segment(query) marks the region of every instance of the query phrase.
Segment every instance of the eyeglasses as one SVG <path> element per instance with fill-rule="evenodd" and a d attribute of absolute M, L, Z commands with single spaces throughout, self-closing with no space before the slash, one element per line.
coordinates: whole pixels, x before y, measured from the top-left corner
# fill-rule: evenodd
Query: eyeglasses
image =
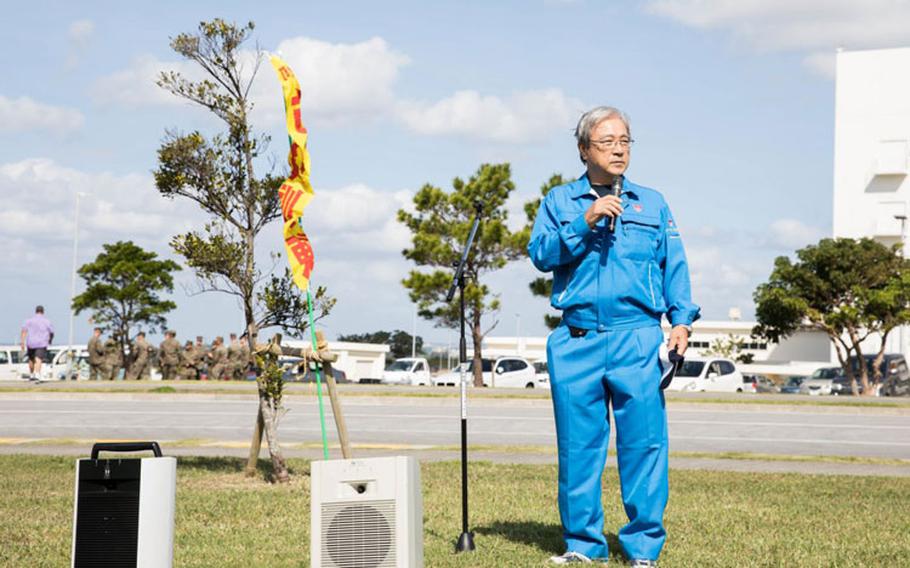
<path fill-rule="evenodd" d="M 630 148 L 635 140 L 622 138 L 618 139 L 609 139 L 596 140 L 592 140 L 591 144 L 595 146 L 600 150 L 606 150 L 615 148 L 618 145 L 621 149 L 626 150 Z"/>

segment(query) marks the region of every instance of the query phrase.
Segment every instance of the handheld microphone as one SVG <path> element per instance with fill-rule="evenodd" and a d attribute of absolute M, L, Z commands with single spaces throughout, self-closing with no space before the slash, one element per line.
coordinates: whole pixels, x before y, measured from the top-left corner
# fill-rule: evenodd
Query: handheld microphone
<path fill-rule="evenodd" d="M 621 193 L 623 177 L 622 174 L 614 177 L 612 188 L 612 195 L 619 197 Z M 615 232 L 616 217 L 615 215 L 610 218 L 609 227 L 609 232 Z"/>

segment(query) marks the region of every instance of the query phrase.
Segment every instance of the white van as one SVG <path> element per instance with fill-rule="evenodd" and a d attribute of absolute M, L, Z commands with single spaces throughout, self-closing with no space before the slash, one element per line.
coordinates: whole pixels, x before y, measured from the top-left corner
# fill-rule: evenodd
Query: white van
<path fill-rule="evenodd" d="M 424 358 L 399 358 L 389 365 L 382 374 L 382 383 L 387 384 L 418 385 L 430 385 L 430 373 L 428 361 Z"/>
<path fill-rule="evenodd" d="M 22 352 L 19 345 L 2 345 L 0 349 L 0 380 L 19 380 L 28 379 L 28 364 L 25 352 Z M 70 370 L 69 357 L 69 346 L 50 345 L 47 350 L 48 356 L 47 360 L 43 361 L 40 379 L 45 381 L 63 379 Z M 75 372 L 81 378 L 88 378 L 87 349 L 85 345 L 73 345 L 78 354 L 75 364 Z"/>
<path fill-rule="evenodd" d="M 49 350 L 50 364 L 43 365 L 42 380 L 64 380 L 68 377 L 74 380 L 78 379 L 85 380 L 89 378 L 88 352 L 86 344 L 67 346 L 52 346 Z M 75 360 L 71 365 L 70 358 L 74 351 L 76 356 Z"/>
<path fill-rule="evenodd" d="M 21 352 L 20 345 L 0 345 L 0 381 L 17 380 L 21 380 L 28 372 L 28 365 L 25 357 L 25 353 Z"/>
<path fill-rule="evenodd" d="M 682 366 L 677 372 L 672 382 L 667 390 L 684 391 L 742 392 L 744 387 L 742 374 L 736 368 L 735 364 L 732 360 L 724 358 L 686 358 Z"/>

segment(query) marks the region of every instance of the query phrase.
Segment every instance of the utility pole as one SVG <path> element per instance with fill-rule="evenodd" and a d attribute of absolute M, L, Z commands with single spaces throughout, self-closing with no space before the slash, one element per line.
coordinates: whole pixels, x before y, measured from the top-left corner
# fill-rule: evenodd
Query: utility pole
<path fill-rule="evenodd" d="M 411 357 L 414 358 L 416 357 L 416 339 L 417 319 L 418 313 L 417 306 L 415 305 L 413 317 L 412 334 L 412 353 Z"/>
<path fill-rule="evenodd" d="M 516 312 L 516 348 L 519 356 L 521 356 L 523 351 L 522 347 L 521 334 L 521 314 Z"/>
<path fill-rule="evenodd" d="M 75 215 L 73 245 L 73 251 L 71 283 L 70 310 L 68 344 L 70 351 L 68 359 L 67 377 L 75 379 L 79 377 L 73 375 L 77 354 L 74 348 L 74 323 L 75 313 L 72 305 L 75 295 L 77 271 L 79 224 L 79 207 L 81 198 L 88 195 L 83 192 L 76 192 L 75 197 Z"/>

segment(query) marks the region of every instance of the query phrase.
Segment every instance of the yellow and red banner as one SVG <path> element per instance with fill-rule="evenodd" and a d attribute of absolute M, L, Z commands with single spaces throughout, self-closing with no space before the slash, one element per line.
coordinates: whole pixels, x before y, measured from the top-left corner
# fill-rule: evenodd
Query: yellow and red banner
<path fill-rule="evenodd" d="M 290 168 L 290 175 L 279 188 L 279 197 L 284 224 L 283 236 L 294 282 L 303 291 L 307 290 L 310 276 L 314 265 L 314 257 L 311 244 L 302 227 L 302 219 L 303 211 L 314 195 L 309 179 L 310 167 L 310 160 L 307 148 L 307 131 L 302 122 L 300 109 L 301 95 L 299 83 L 289 66 L 277 56 L 271 55 L 270 60 L 277 73 L 282 86 L 290 146 L 288 161 Z"/>

